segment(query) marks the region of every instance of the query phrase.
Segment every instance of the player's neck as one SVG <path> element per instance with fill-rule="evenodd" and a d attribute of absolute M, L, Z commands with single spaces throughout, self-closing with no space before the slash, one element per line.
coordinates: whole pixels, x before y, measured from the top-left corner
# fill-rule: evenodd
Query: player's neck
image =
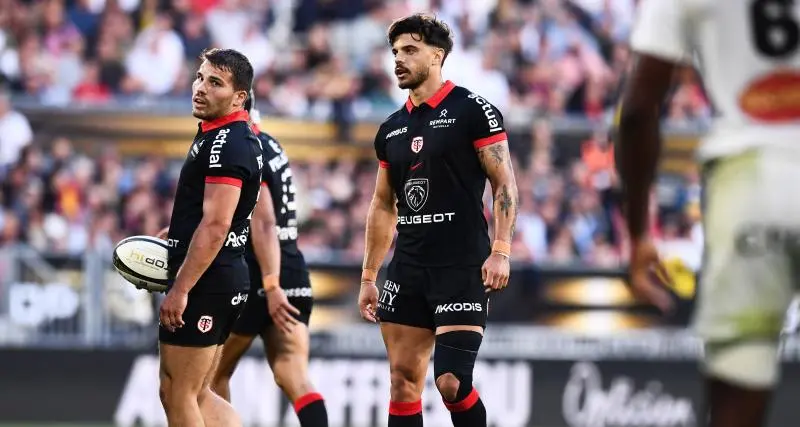
<path fill-rule="evenodd" d="M 419 106 L 434 95 L 438 91 L 439 91 L 444 84 L 443 77 L 439 76 L 435 78 L 430 78 L 416 88 L 409 91 L 409 95 L 412 102 L 415 106 Z"/>

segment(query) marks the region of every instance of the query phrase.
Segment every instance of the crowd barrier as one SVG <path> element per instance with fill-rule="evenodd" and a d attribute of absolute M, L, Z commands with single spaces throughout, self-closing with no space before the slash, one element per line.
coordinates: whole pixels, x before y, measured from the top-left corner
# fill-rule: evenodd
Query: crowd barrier
<path fill-rule="evenodd" d="M 631 336 L 588 339 L 531 328 L 496 328 L 475 368 L 475 383 L 487 408 L 489 424 L 494 427 L 686 427 L 704 425 L 703 385 L 696 369 L 697 343 L 691 336 L 653 331 Z M 147 351 L 115 350 L 106 351 L 21 349 L 0 351 L 0 422 L 33 422 L 112 423 L 121 427 L 166 425 L 158 394 L 158 360 L 154 349 Z M 339 346 L 317 344 L 310 365 L 310 375 L 318 390 L 325 396 L 331 427 L 385 427 L 389 396 L 388 364 L 378 346 L 381 337 L 373 326 L 369 332 L 358 327 L 330 338 L 328 344 L 340 340 Z M 261 352 L 255 347 L 240 363 L 231 385 L 233 402 L 246 426 L 299 426 L 297 419 L 273 381 Z M 796 424 L 796 398 L 800 393 L 799 343 L 791 340 L 784 350 L 784 381 L 776 394 L 768 427 L 784 427 Z M 435 390 L 430 370 L 423 399 L 426 427 L 451 426 L 449 416 Z M 520 335 L 520 342 L 536 341 L 527 351 L 508 351 L 502 337 L 506 334 Z M 361 337 L 347 341 L 344 335 Z"/>

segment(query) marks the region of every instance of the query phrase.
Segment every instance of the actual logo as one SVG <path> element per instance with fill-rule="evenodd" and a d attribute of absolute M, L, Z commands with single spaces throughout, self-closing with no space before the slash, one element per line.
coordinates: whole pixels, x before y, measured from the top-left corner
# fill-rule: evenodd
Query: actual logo
<path fill-rule="evenodd" d="M 427 200 L 429 191 L 428 178 L 415 178 L 407 180 L 404 186 L 404 191 L 407 205 L 415 212 L 419 211 L 425 204 Z"/>
<path fill-rule="evenodd" d="M 423 147 L 423 137 L 419 136 L 420 137 L 414 137 L 411 142 L 411 148 L 412 152 L 417 153 L 419 153 Z"/>
<path fill-rule="evenodd" d="M 202 333 L 207 333 L 212 329 L 213 325 L 213 317 L 206 315 L 204 315 L 199 318 L 197 325 L 198 330 Z"/>

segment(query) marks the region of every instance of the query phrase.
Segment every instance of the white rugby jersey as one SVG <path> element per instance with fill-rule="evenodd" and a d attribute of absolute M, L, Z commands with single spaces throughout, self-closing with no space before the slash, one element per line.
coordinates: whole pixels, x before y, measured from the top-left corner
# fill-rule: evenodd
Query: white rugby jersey
<path fill-rule="evenodd" d="M 704 137 L 699 147 L 698 156 L 705 160 L 716 157 L 736 154 L 748 149 L 767 146 L 778 146 L 800 149 L 800 3 L 789 0 L 641 0 L 630 46 L 634 52 L 649 55 L 670 61 L 688 63 L 694 59 L 703 78 L 707 91 L 717 113 L 710 133 Z"/>

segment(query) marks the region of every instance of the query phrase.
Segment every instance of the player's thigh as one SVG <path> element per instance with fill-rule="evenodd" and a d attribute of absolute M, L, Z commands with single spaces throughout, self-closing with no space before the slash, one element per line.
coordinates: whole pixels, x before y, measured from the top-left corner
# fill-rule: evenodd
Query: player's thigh
<path fill-rule="evenodd" d="M 458 330 L 468 330 L 482 333 L 485 328 L 488 314 L 489 295 L 485 291 L 482 279 L 480 266 L 445 268 L 434 268 L 426 269 L 431 280 L 427 295 L 427 299 L 429 306 L 432 311 L 437 334 Z"/>
<path fill-rule="evenodd" d="M 425 378 L 433 347 L 435 335 L 432 329 L 385 322 L 381 322 L 380 328 L 385 345 L 392 375 L 414 383 L 421 389 L 424 384 Z"/>
<path fill-rule="evenodd" d="M 786 192 L 787 179 L 800 180 L 800 172 L 796 168 L 758 152 L 749 153 L 716 161 L 706 167 L 704 195 L 704 260 L 700 277 L 695 318 L 696 331 L 708 342 L 722 342 L 734 340 L 776 340 L 781 330 L 785 312 L 791 300 L 795 279 L 791 240 L 785 237 L 795 234 L 800 224 L 800 204 L 792 200 L 797 198 Z"/>
<path fill-rule="evenodd" d="M 202 347 L 190 347 L 163 343 L 159 344 L 160 367 L 163 392 L 170 395 L 179 394 L 199 394 L 204 384 L 204 380 L 213 367 L 214 360 L 217 349 L 217 345 Z"/>
<path fill-rule="evenodd" d="M 435 327 L 432 313 L 428 305 L 426 297 L 426 290 L 429 286 L 427 274 L 425 268 L 392 262 L 389 266 L 386 279 L 380 288 L 377 315 L 381 322 L 387 322 L 393 324 L 425 329 L 433 331 Z"/>

